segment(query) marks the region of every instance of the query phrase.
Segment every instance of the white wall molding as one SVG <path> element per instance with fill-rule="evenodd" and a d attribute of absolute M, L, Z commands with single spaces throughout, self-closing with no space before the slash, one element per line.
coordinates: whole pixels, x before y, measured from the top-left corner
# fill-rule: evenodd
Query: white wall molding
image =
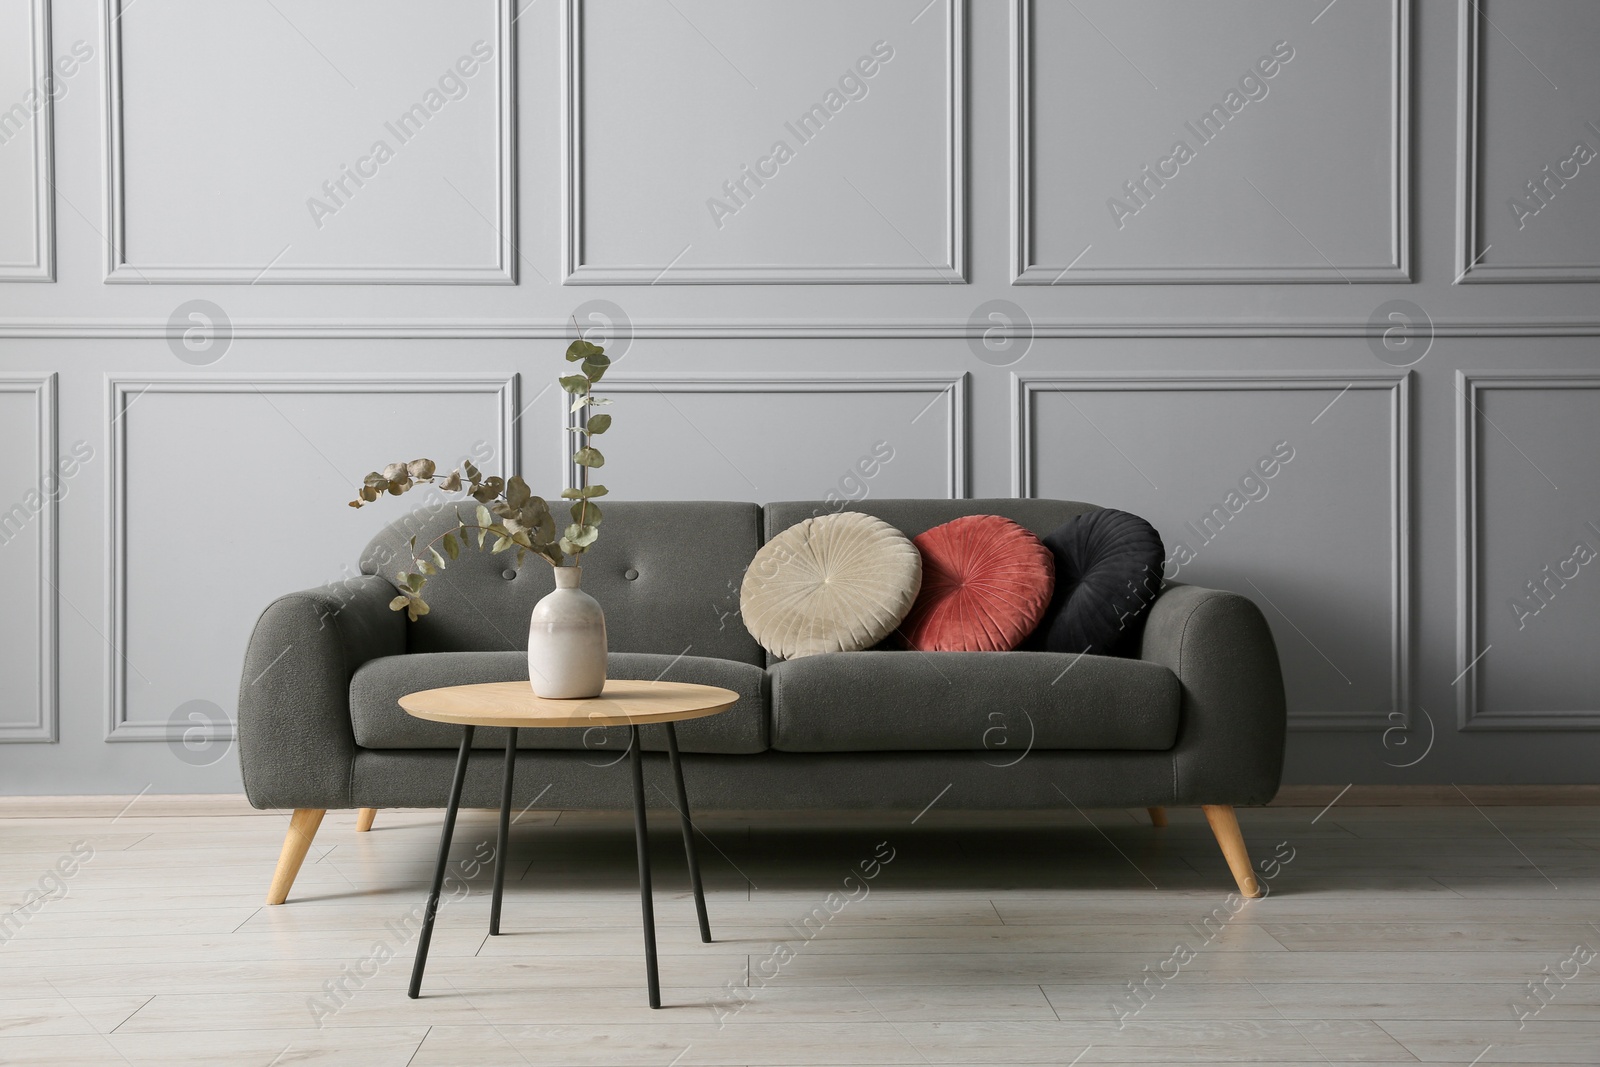
<path fill-rule="evenodd" d="M 1409 372 L 1342 374 L 1313 372 L 1250 375 L 1171 375 L 1048 377 L 1012 376 L 1012 493 L 1019 498 L 1034 496 L 1033 446 L 1034 442 L 1033 398 L 1040 393 L 1100 391 L 1126 392 L 1175 390 L 1261 392 L 1349 390 L 1389 392 L 1390 440 L 1388 471 L 1391 524 L 1389 535 L 1391 647 L 1390 664 L 1390 711 L 1373 713 L 1289 713 L 1290 727 L 1302 730 L 1379 730 L 1409 721 L 1412 666 L 1412 614 L 1410 544 L 1410 459 Z"/>
<path fill-rule="evenodd" d="M 30 23 L 31 57 L 29 86 L 46 98 L 29 123 L 34 155 L 34 257 L 29 263 L 0 263 L 0 282 L 55 282 L 54 147 L 54 97 L 45 90 L 46 80 L 55 78 L 52 62 L 51 0 L 29 0 L 27 7 Z"/>
<path fill-rule="evenodd" d="M 1234 267 L 1084 267 L 1036 263 L 1032 239 L 1033 204 L 1032 159 L 1033 92 L 1030 67 L 1033 0 L 1011 0 L 1011 86 L 1012 249 L 1014 285 L 1280 283 L 1410 282 L 1409 161 L 1410 96 L 1412 71 L 1410 39 L 1411 0 L 1392 0 L 1390 148 L 1392 164 L 1390 177 L 1391 261 L 1383 264 L 1331 264 L 1309 267 L 1256 266 Z"/>
<path fill-rule="evenodd" d="M 1458 91 L 1456 284 L 1506 282 L 1600 282 L 1600 263 L 1572 264 L 1483 264 L 1478 262 L 1489 249 L 1480 247 L 1479 225 L 1484 213 L 1480 177 L 1482 129 L 1482 27 L 1487 17 L 1482 11 L 1479 0 L 1458 0 Z"/>
<path fill-rule="evenodd" d="M 968 492 L 967 432 L 968 416 L 968 375 L 964 373 L 951 377 L 903 376 L 827 377 L 741 375 L 735 376 L 674 375 L 630 378 L 606 376 L 598 391 L 603 394 L 737 393 L 802 394 L 924 393 L 930 396 L 930 407 L 943 397 L 946 423 L 946 488 L 949 499 L 964 499 Z M 576 485 L 576 470 L 571 462 L 570 431 L 563 425 L 559 443 L 567 489 Z"/>
<path fill-rule="evenodd" d="M 1566 371 L 1456 371 L 1456 478 L 1457 592 L 1456 671 L 1461 675 L 1455 684 L 1458 728 L 1464 731 L 1507 730 L 1600 729 L 1600 708 L 1514 712 L 1487 710 L 1481 706 L 1476 666 L 1488 648 L 1479 648 L 1482 634 L 1478 512 L 1482 498 L 1479 484 L 1479 397 L 1491 390 L 1600 390 L 1600 372 Z"/>
<path fill-rule="evenodd" d="M 36 516 L 39 551 L 36 564 L 39 575 L 36 596 L 40 651 L 38 667 L 39 705 L 34 723 L 23 725 L 0 725 L 0 743 L 37 742 L 54 743 L 59 740 L 59 685 L 60 661 L 58 612 L 59 550 L 59 496 L 44 495 L 42 508 Z M 41 376 L 0 375 L 0 392 L 32 395 L 35 403 L 36 435 L 39 463 L 35 478 L 46 472 L 58 474 L 59 449 L 57 427 L 57 374 Z M 19 607 L 12 603 L 7 610 Z"/>
<path fill-rule="evenodd" d="M 562 257 L 564 285 L 748 284 L 888 284 L 911 283 L 960 284 L 966 283 L 966 228 L 965 155 L 967 115 L 965 82 L 966 0 L 944 0 L 947 12 L 946 85 L 944 95 L 947 156 L 945 163 L 947 230 L 944 264 L 923 262 L 897 265 L 849 264 L 809 267 L 785 264 L 677 266 L 673 264 L 611 265 L 584 263 L 583 66 L 582 62 L 583 0 L 565 0 L 562 9 Z"/>
<path fill-rule="evenodd" d="M 498 441 L 507 477 L 520 471 L 519 376 L 505 376 L 272 376 L 204 377 L 173 376 L 107 377 L 105 414 L 109 467 L 106 503 L 106 671 L 105 675 L 106 741 L 182 741 L 183 733 L 166 723 L 137 722 L 129 720 L 127 701 L 127 577 L 128 573 L 127 506 L 128 413 L 144 394 L 361 394 L 367 395 L 465 393 L 486 394 L 496 398 L 498 413 Z M 230 740 L 235 735 L 232 723 L 207 733 L 205 740 Z"/>
<path fill-rule="evenodd" d="M 122 10 L 136 0 L 101 0 L 101 36 L 106 65 L 104 110 L 106 282 L 137 284 L 417 284 L 440 285 L 471 284 L 516 285 L 516 107 L 517 85 L 513 0 L 489 0 L 496 8 L 495 34 L 497 143 L 496 148 L 496 216 L 490 223 L 496 232 L 496 262 L 480 266 L 356 264 L 281 268 L 269 263 L 224 266 L 130 262 L 127 254 L 122 59 L 120 18 Z"/>
<path fill-rule="evenodd" d="M 238 319 L 231 323 L 233 337 L 248 339 L 308 339 L 571 340 L 571 320 L 501 320 L 482 318 L 405 319 L 286 319 Z M 645 339 L 961 339 L 977 335 L 976 328 L 964 320 L 718 320 L 644 320 L 630 324 L 631 336 Z M 1364 321 L 1257 320 L 1077 320 L 1049 319 L 1033 321 L 1030 334 L 1036 339 L 1366 338 L 1374 335 L 1373 325 Z M 0 319 L 0 339 L 162 339 L 171 329 L 166 319 Z M 1600 337 L 1600 320 L 1438 320 L 1432 325 L 1435 338 L 1516 338 Z"/>

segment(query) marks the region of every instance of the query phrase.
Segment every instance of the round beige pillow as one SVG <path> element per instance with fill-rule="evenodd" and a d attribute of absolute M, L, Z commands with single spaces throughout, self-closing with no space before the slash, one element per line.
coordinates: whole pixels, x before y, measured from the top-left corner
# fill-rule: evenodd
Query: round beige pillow
<path fill-rule="evenodd" d="M 879 518 L 857 512 L 842 512 L 806 519 L 781 532 L 758 551 L 744 577 L 740 595 L 741 615 L 748 630 L 762 646 L 779 659 L 793 659 L 827 652 L 858 651 L 876 645 L 895 630 L 913 607 L 921 584 L 921 557 L 911 539 Z"/>

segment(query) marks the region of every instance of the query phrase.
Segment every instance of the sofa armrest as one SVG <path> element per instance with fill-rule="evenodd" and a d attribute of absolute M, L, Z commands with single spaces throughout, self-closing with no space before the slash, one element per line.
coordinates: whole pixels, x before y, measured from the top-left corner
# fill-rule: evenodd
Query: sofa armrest
<path fill-rule="evenodd" d="M 283 596 L 268 606 L 257 621 L 245 657 L 238 704 L 238 740 L 245 789 L 251 804 L 259 808 L 349 808 L 350 783 L 355 747 L 349 708 L 349 680 L 366 661 L 406 651 L 406 616 L 387 607 L 397 592 L 385 578 L 362 574 L 339 583 Z"/>
<path fill-rule="evenodd" d="M 1263 804 L 1278 791 L 1284 758 L 1286 704 L 1280 664 L 1272 634 L 1263 615 L 1253 602 L 1239 594 L 1184 585 L 1169 586 L 1151 607 L 1142 638 L 1141 659 L 1166 666 L 1178 676 L 1182 695 L 1179 735 L 1173 749 L 1175 804 Z"/>

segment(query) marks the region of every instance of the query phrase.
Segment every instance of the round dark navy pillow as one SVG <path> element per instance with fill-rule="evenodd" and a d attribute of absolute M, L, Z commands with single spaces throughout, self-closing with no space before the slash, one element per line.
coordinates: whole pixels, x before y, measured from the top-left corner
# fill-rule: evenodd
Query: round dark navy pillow
<path fill-rule="evenodd" d="M 1145 615 L 1161 589 L 1165 552 L 1159 533 L 1143 518 L 1114 509 L 1100 509 L 1072 519 L 1042 539 L 1056 559 L 1055 592 L 1042 622 L 1027 644 L 1050 652 L 1137 656 Z"/>

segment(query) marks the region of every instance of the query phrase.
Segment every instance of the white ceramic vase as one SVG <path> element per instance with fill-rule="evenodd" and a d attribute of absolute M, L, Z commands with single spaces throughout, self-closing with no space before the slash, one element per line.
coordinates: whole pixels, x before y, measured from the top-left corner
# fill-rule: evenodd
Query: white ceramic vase
<path fill-rule="evenodd" d="M 530 621 L 528 657 L 531 684 L 536 695 L 544 698 L 569 699 L 599 696 L 604 686 L 607 661 L 607 641 L 603 611 L 597 601 L 580 589 L 581 567 L 554 567 L 556 589 L 535 604 Z"/>

